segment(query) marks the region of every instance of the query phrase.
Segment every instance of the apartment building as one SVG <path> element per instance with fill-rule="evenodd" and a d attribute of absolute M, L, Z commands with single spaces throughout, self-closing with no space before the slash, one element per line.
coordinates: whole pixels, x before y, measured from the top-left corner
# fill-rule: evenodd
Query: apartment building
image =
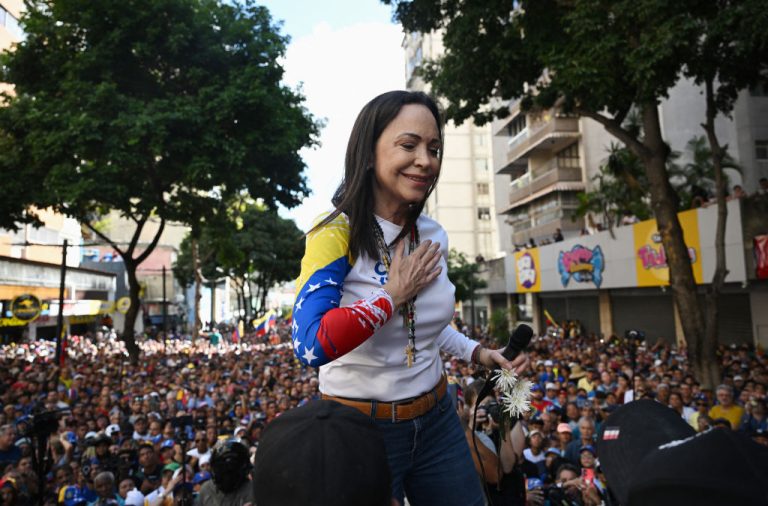
<path fill-rule="evenodd" d="M 509 117 L 494 122 L 494 168 L 500 213 L 510 230 L 498 239 L 507 256 L 493 262 L 487 291 L 490 307 L 511 307 L 517 320 L 530 321 L 542 331 L 546 320 L 580 320 L 585 331 L 608 335 L 635 328 L 647 331 L 649 336 L 679 341 L 684 337 L 668 286 L 668 272 L 654 219 L 618 228 L 613 233 L 597 231 L 573 215 L 579 192 L 592 190 L 592 179 L 608 156 L 609 145 L 618 142 L 593 120 L 566 115 L 556 110 L 533 114 L 520 111 L 518 103 L 512 102 Z M 768 215 L 764 214 L 765 196 L 730 201 L 726 238 L 726 259 L 729 272 L 720 302 L 720 339 L 725 342 L 751 342 L 768 346 L 768 320 L 761 309 L 768 303 Z M 741 185 L 748 195 L 758 195 L 760 178 L 768 177 L 768 94 L 764 85 L 741 92 L 731 117 L 719 117 L 715 126 L 720 140 L 741 167 L 741 171 L 728 171 L 730 186 Z M 673 150 L 681 154 L 678 164 L 691 160 L 685 146 L 694 137 L 703 135 L 704 102 L 701 90 L 690 81 L 681 80 L 659 106 L 663 135 Z M 715 262 L 714 239 L 716 208 L 712 206 L 679 213 L 692 260 L 695 277 L 702 290 L 711 280 Z M 562 230 L 564 242 L 550 242 L 557 228 Z M 580 229 L 588 228 L 592 234 L 582 235 Z"/>
<path fill-rule="evenodd" d="M 500 256 L 496 195 L 493 170 L 493 146 L 490 125 L 478 126 L 468 119 L 461 126 L 447 121 L 444 132 L 444 151 L 440 178 L 425 207 L 426 214 L 438 221 L 445 229 L 448 235 L 450 248 L 465 254 L 470 261 L 479 260 L 483 271 L 485 261 Z M 417 71 L 425 61 L 439 57 L 444 51 L 441 34 L 437 33 L 424 34 L 414 33 L 405 36 L 403 42 L 406 64 L 406 89 L 429 91 L 428 86 L 419 76 Z M 484 325 L 488 322 L 488 307 L 485 297 L 475 300 L 475 324 Z M 473 321 L 471 310 L 472 304 L 459 306 L 463 319 L 468 322 Z"/>
<path fill-rule="evenodd" d="M 447 231 L 451 247 L 463 253 L 470 259 L 496 257 L 499 253 L 494 184 L 492 139 L 489 125 L 479 127 L 469 120 L 458 126 L 451 122 L 446 123 L 443 162 L 438 185 L 428 200 L 425 209 L 427 214 L 438 221 Z M 406 62 L 406 89 L 430 91 L 417 72 L 425 60 L 437 58 L 444 50 L 440 33 L 423 34 L 414 33 L 404 36 L 403 44 Z"/>

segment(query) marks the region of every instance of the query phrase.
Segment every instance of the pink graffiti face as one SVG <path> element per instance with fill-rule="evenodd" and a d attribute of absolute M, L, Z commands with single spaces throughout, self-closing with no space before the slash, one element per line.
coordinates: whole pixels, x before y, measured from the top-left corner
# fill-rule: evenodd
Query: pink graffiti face
<path fill-rule="evenodd" d="M 645 269 L 667 268 L 667 261 L 665 251 L 663 246 L 660 246 L 658 250 L 654 249 L 651 245 L 645 245 L 637 251 L 637 253 Z M 690 260 L 693 265 L 697 260 L 697 254 L 695 248 L 689 246 L 688 251 Z"/>
<path fill-rule="evenodd" d="M 581 269 L 576 267 L 578 266 L 590 264 L 593 254 L 591 250 L 582 247 L 571 251 L 564 252 L 562 259 L 567 272 L 574 272 Z"/>

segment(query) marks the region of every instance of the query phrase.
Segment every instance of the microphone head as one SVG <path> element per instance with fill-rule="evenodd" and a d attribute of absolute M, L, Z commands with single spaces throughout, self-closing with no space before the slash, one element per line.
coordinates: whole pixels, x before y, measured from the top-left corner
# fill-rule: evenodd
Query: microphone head
<path fill-rule="evenodd" d="M 508 360 L 513 360 L 521 351 L 527 347 L 530 342 L 533 335 L 533 329 L 529 326 L 525 324 L 520 324 L 512 333 L 508 344 L 502 353 L 503 356 Z"/>
<path fill-rule="evenodd" d="M 510 340 L 508 346 L 511 346 L 519 350 L 521 350 L 528 346 L 532 338 L 533 334 L 533 328 L 526 324 L 521 324 L 511 333 Z"/>

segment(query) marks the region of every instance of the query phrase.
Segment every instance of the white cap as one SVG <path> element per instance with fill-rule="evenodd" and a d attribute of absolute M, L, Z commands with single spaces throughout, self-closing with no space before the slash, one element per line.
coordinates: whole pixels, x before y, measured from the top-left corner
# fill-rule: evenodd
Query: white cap
<path fill-rule="evenodd" d="M 546 387 L 545 387 L 547 390 L 552 389 L 557 390 L 557 386 L 555 384 L 550 382 L 551 383 L 546 383 Z"/>
<path fill-rule="evenodd" d="M 115 424 L 110 424 L 112 425 L 107 426 L 105 430 L 106 435 L 110 437 L 116 432 L 120 432 L 120 428 L 119 425 Z"/>
<path fill-rule="evenodd" d="M 98 435 L 96 432 L 92 431 L 89 432 L 85 434 L 85 440 L 87 440 L 93 438 L 95 439 Z"/>
<path fill-rule="evenodd" d="M 553 364 L 552 360 L 545 360 L 544 365 L 547 366 L 553 366 Z"/>
<path fill-rule="evenodd" d="M 134 488 L 133 490 L 128 491 L 125 501 L 125 506 L 144 506 L 144 496 L 139 490 Z"/>

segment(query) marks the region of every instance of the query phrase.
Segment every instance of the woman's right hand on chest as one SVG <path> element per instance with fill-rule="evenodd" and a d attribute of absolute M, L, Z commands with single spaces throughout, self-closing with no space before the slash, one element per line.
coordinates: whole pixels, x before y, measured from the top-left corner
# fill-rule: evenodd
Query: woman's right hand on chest
<path fill-rule="evenodd" d="M 440 244 L 429 240 L 422 242 L 409 256 L 404 256 L 405 240 L 400 240 L 396 246 L 388 274 L 388 281 L 383 287 L 391 297 L 396 307 L 398 307 L 415 296 L 425 287 L 440 275 L 442 268 L 439 264 L 440 256 Z"/>

